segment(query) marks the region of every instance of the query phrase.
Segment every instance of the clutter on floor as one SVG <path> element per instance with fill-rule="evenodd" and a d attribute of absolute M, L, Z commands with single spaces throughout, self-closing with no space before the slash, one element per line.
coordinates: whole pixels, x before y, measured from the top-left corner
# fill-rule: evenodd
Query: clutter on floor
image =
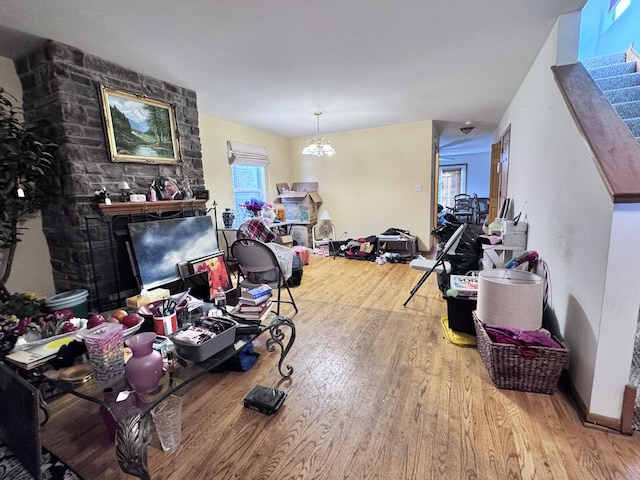
<path fill-rule="evenodd" d="M 294 255 L 295 255 L 299 256 L 304 266 L 309 264 L 310 253 L 310 249 L 304 246 L 297 245 L 299 246 L 293 246 Z"/>

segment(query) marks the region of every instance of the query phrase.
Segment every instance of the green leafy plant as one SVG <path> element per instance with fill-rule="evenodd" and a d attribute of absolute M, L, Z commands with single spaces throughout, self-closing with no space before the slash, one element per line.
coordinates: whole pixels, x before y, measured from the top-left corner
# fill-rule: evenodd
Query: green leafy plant
<path fill-rule="evenodd" d="M 6 300 L 0 303 L 0 314 L 13 315 L 20 319 L 27 317 L 32 317 L 45 315 L 44 296 L 33 292 L 19 292 L 12 295 Z"/>
<path fill-rule="evenodd" d="M 4 259 L 3 265 L 0 271 L 0 299 L 5 300 L 10 296 L 5 286 L 9 277 L 17 245 L 22 230 L 21 223 L 27 216 L 37 212 L 56 195 L 54 179 L 54 154 L 58 145 L 37 135 L 34 125 L 25 124 L 22 119 L 21 110 L 14 106 L 8 93 L 0 86 L 0 249 Z"/>

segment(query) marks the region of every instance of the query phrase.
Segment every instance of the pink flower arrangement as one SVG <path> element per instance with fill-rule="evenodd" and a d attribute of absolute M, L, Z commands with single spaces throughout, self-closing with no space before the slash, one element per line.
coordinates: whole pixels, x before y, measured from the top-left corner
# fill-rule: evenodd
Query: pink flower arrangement
<path fill-rule="evenodd" d="M 26 334 L 27 332 L 34 331 L 40 334 L 42 338 L 47 338 L 51 336 L 67 333 L 78 330 L 70 321 L 74 316 L 73 309 L 65 308 L 43 316 L 33 317 L 25 317 L 19 320 L 16 332 L 18 336 Z"/>

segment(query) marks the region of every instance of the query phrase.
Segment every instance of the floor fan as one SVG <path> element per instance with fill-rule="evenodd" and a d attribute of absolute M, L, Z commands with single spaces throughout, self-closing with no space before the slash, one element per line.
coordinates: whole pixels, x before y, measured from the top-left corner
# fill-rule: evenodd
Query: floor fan
<path fill-rule="evenodd" d="M 335 230 L 334 226 L 331 222 L 331 218 L 327 209 L 325 209 L 319 214 L 318 223 L 312 227 L 313 250 L 315 251 L 319 246 L 328 245 L 330 241 L 335 241 Z"/>

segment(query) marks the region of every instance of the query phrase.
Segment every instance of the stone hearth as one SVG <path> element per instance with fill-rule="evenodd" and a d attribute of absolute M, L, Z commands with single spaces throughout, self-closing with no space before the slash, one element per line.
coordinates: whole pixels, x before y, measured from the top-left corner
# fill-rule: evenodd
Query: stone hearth
<path fill-rule="evenodd" d="M 95 229 L 91 234 L 101 241 L 93 245 L 94 253 L 90 253 L 87 217 L 96 214 L 90 205 L 94 192 L 104 187 L 118 197 L 117 183 L 123 180 L 128 182 L 134 192 L 144 193 L 153 179 L 167 175 L 181 180 L 187 177 L 194 191 L 204 190 L 203 170 L 198 123 L 197 97 L 195 92 L 149 77 L 60 43 L 49 41 L 42 50 L 33 52 L 16 62 L 16 68 L 23 87 L 23 104 L 26 121 L 40 122 L 43 134 L 52 139 L 60 146 L 57 165 L 61 195 L 42 212 L 43 227 L 50 253 L 56 291 L 61 292 L 81 288 L 90 290 L 90 303 L 96 303 L 96 279 L 100 290 L 114 289 L 113 266 L 115 260 L 108 250 L 109 238 L 104 238 L 105 230 Z M 101 84 L 175 105 L 182 160 L 177 164 L 154 164 L 111 162 L 103 122 L 99 88 Z M 93 275 L 92 256 L 97 278 Z"/>

